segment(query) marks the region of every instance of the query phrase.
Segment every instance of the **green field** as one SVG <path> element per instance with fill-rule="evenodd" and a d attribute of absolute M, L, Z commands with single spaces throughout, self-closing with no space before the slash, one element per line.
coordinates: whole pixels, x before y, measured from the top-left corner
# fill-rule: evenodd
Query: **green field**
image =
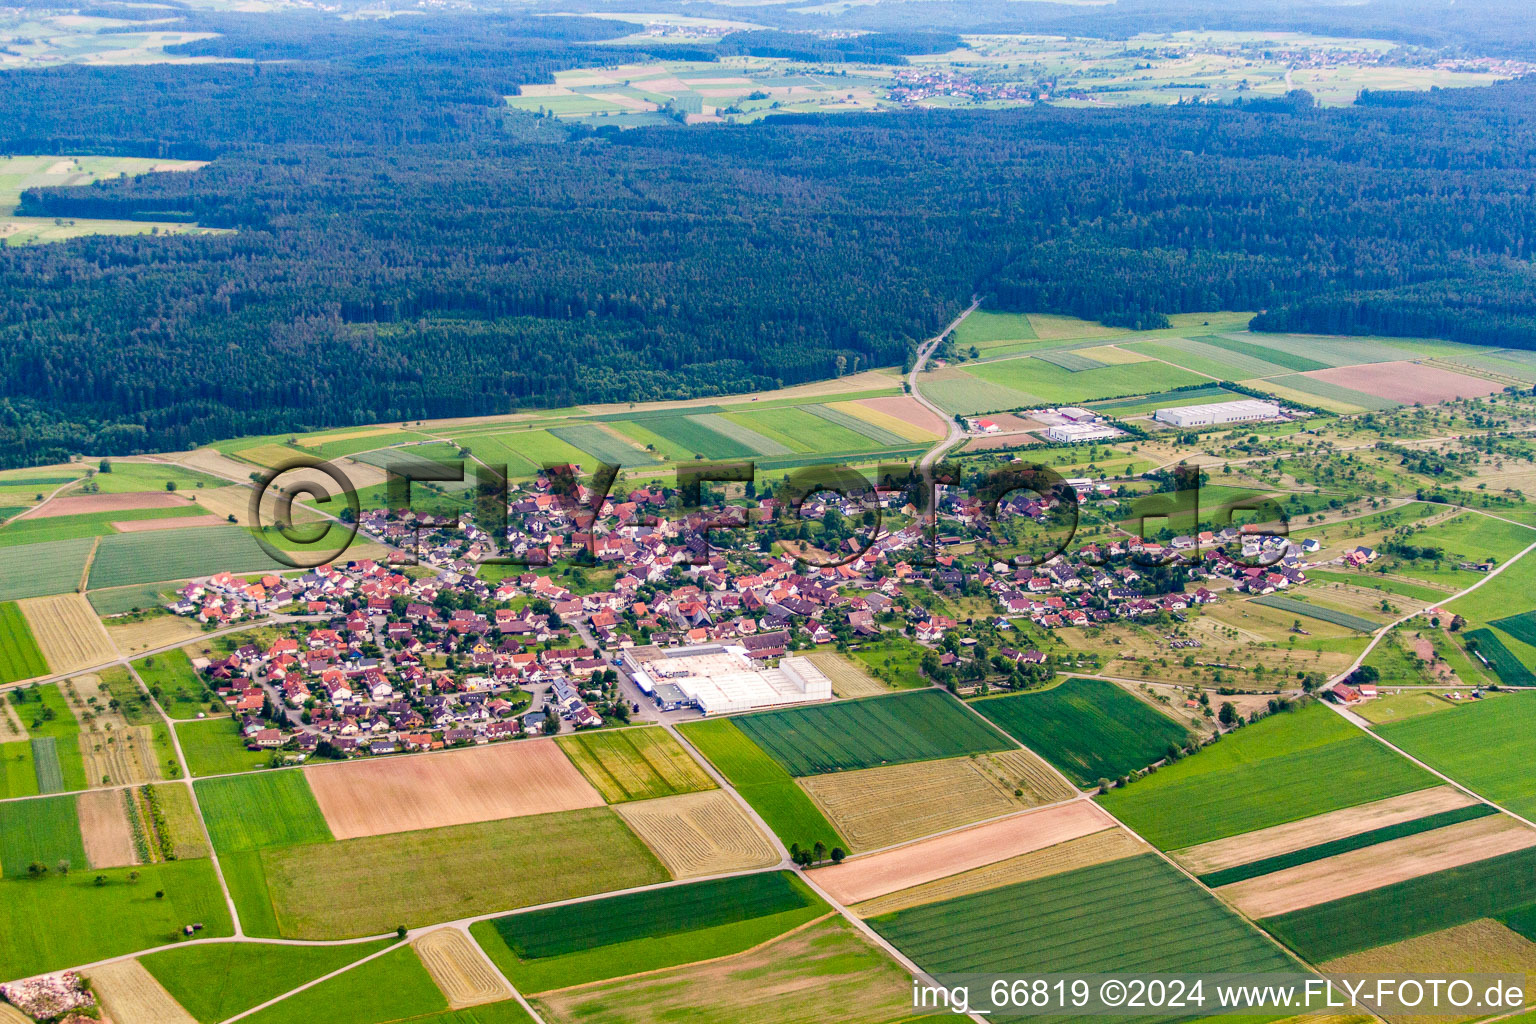
<path fill-rule="evenodd" d="M 1324 583 L 1343 583 L 1384 593 L 1429 602 L 1440 602 L 1448 596 L 1446 591 L 1394 578 L 1385 577 L 1366 571 L 1333 571 L 1308 568 L 1305 573 L 1309 581 Z"/>
<path fill-rule="evenodd" d="M 277 562 L 262 549 L 246 528 L 234 526 L 213 526 L 114 535 L 102 538 L 90 574 L 90 589 L 109 588 L 160 581 L 179 580 L 223 571 L 244 572 L 287 572 L 290 567 Z M 272 542 L 287 551 L 302 553 L 307 546 L 292 544 L 271 533 Z M 327 550 L 323 536 L 318 543 L 318 550 Z"/>
<path fill-rule="evenodd" d="M 964 372 L 982 381 L 1023 393 L 1043 405 L 1055 405 L 1121 396 L 1145 395 L 1187 385 L 1203 383 L 1207 378 L 1161 362 L 1145 362 L 1107 366 L 1097 369 L 1074 372 L 1035 358 L 1025 357 L 978 364 L 966 367 Z"/>
<path fill-rule="evenodd" d="M 609 804 L 717 788 L 709 777 L 665 730 L 656 727 L 606 732 L 586 732 L 559 737 L 557 742 Z"/>
<path fill-rule="evenodd" d="M 112 535 L 117 533 L 112 524 L 117 522 L 198 517 L 209 515 L 208 511 L 194 504 L 175 507 L 132 509 L 26 519 L 10 523 L 0 530 L 0 549 L 29 544 Z"/>
<path fill-rule="evenodd" d="M 31 597 L 56 595 L 76 590 L 79 585 L 87 559 L 95 541 L 91 538 L 76 539 L 26 545 L 9 549 L 0 560 L 0 600 L 14 600 Z"/>
<path fill-rule="evenodd" d="M 1172 363 L 1178 366 L 1222 380 L 1233 381 L 1288 373 L 1287 367 L 1260 357 L 1191 339 L 1171 339 L 1166 341 L 1137 343 L 1120 347 Z"/>
<path fill-rule="evenodd" d="M 409 1019 L 447 1009 L 446 1000 L 412 948 L 401 946 L 328 980 L 285 999 L 244 1019 L 257 1024 L 313 1024 L 319 1020 L 329 1024 L 378 1024 Z"/>
<path fill-rule="evenodd" d="M 749 448 L 757 455 L 778 456 L 788 455 L 801 450 L 795 446 L 783 442 L 758 431 L 744 421 L 744 417 L 715 414 L 705 414 L 690 418 L 694 422 Z"/>
<path fill-rule="evenodd" d="M 1527 611 L 1521 613 L 1493 620 L 1490 624 L 1517 640 L 1536 648 L 1536 611 Z"/>
<path fill-rule="evenodd" d="M 1178 849 L 1432 786 L 1434 777 L 1406 761 L 1320 704 L 1297 711 L 1275 714 L 1242 729 L 1184 759 L 1098 798 L 1105 808 L 1164 851 Z"/>
<path fill-rule="evenodd" d="M 255 937 L 282 937 L 276 917 L 260 851 L 251 850 L 220 855 L 221 870 L 232 898 L 245 935 Z"/>
<path fill-rule="evenodd" d="M 922 675 L 920 669 L 922 657 L 928 649 L 911 640 L 897 637 L 882 640 L 876 643 L 862 645 L 850 652 L 851 657 L 861 663 L 870 674 L 895 689 L 924 688 L 930 684 Z"/>
<path fill-rule="evenodd" d="M 92 591 L 88 593 L 88 599 L 98 615 L 106 616 L 117 615 L 157 607 L 169 600 L 165 592 L 174 589 L 157 583 L 132 585 L 127 587 Z"/>
<path fill-rule="evenodd" d="M 643 419 L 630 418 L 634 422 L 639 422 L 644 428 L 685 449 L 702 455 L 710 459 L 739 458 L 751 458 L 757 453 L 748 446 L 704 425 L 695 418 L 684 414 L 684 409 L 670 415 Z"/>
<path fill-rule="evenodd" d="M 1083 788 L 1094 786 L 1100 778 L 1117 778 L 1164 758 L 1169 745 L 1182 746 L 1189 734 L 1183 726 L 1109 681 L 1074 677 L 1044 692 L 983 699 L 970 706 L 1043 757 Z"/>
<path fill-rule="evenodd" d="M 222 716 L 198 721 L 175 723 L 175 729 L 187 763 L 186 768 L 191 776 L 201 776 L 227 774 L 252 770 L 269 764 L 272 756 L 270 752 L 250 751 L 246 749 L 236 723 L 231 717 Z"/>
<path fill-rule="evenodd" d="M 259 850 L 260 874 L 247 870 L 247 876 L 265 883 L 276 923 L 284 937 L 322 939 L 379 935 L 401 924 L 414 927 L 512 908 L 667 881 L 669 875 L 648 849 L 609 808 L 595 808 L 331 842 Z M 316 899 L 317 879 L 324 879 L 325 899 Z"/>
<path fill-rule="evenodd" d="M 607 464 L 616 464 L 625 468 L 656 465 L 656 459 L 646 452 L 635 449 L 596 424 L 577 424 L 549 430 L 553 436 L 588 453 L 592 458 Z"/>
<path fill-rule="evenodd" d="M 223 895 L 207 858 L 93 871 L 75 871 L 61 878 L 52 869 L 46 879 L 0 879 L 0 977 L 19 978 L 108 958 L 177 941 L 183 926 L 194 921 L 204 925 L 199 938 L 229 936 L 232 928 Z M 110 922 L 110 926 L 77 926 L 82 922 Z M 130 871 L 140 874 L 136 881 L 129 880 Z M 99 886 L 93 879 L 99 875 L 106 881 Z"/>
<path fill-rule="evenodd" d="M 1412 879 L 1261 921 L 1263 927 L 1311 962 L 1321 962 L 1487 917 L 1498 917 L 1536 902 L 1536 849 L 1528 849 Z"/>
<path fill-rule="evenodd" d="M 921 967 L 930 972 L 1012 973 L 1017 972 L 1258 972 L 1296 970 L 1294 962 L 1239 917 L 1155 854 L 1145 854 L 873 918 L 869 923 Z"/>
<path fill-rule="evenodd" d="M 829 849 L 835 846 L 848 849 L 847 843 L 785 769 L 737 728 L 737 720 L 714 719 L 682 725 L 683 736 L 714 765 L 786 845 L 797 843 L 804 848 L 812 848 L 816 841 L 822 841 Z"/>
<path fill-rule="evenodd" d="M 21 703 L 13 703 L 13 708 L 32 737 L 32 753 L 37 772 L 38 793 L 82 790 L 89 787 L 78 742 L 80 727 L 59 684 L 51 683 L 32 686 L 14 693 L 22 697 Z"/>
<path fill-rule="evenodd" d="M 184 649 L 176 649 L 139 660 L 133 664 L 145 685 L 156 698 L 169 716 L 176 719 L 191 719 L 215 706 L 213 702 L 201 699 L 208 689 L 192 667 L 189 658 Z M 218 701 L 218 708 L 222 711 L 222 701 Z"/>
<path fill-rule="evenodd" d="M 959 349 L 965 349 L 973 345 L 979 348 L 1010 342 L 1035 340 L 1037 336 L 1026 314 L 1001 312 L 977 309 L 964 319 L 956 328 L 953 335 L 954 346 Z"/>
<path fill-rule="evenodd" d="M 1523 693 L 1511 695 L 1494 695 L 1477 702 L 1427 716 L 1379 727 L 1377 731 L 1388 741 L 1473 790 L 1525 817 L 1536 815 L 1536 763 L 1533 759 L 1532 737 L 1536 735 L 1536 694 Z"/>
<path fill-rule="evenodd" d="M 1228 352 L 1247 356 L 1259 361 L 1296 371 L 1308 371 L 1326 368 L 1331 365 L 1279 347 L 1272 347 L 1243 340 L 1232 336 L 1215 335 L 1202 337 L 1197 340 L 1205 345 Z"/>
<path fill-rule="evenodd" d="M 584 464 L 588 472 L 594 468 L 592 457 L 580 449 L 560 439 L 544 429 L 511 429 L 490 432 L 456 435 L 453 441 L 470 449 L 475 456 L 489 463 L 504 462 L 508 464 L 510 474 L 533 476 L 546 465 Z"/>
<path fill-rule="evenodd" d="M 226 486 L 228 481 L 177 465 L 170 464 L 114 460 L 108 473 L 97 472 L 92 479 L 102 493 L 112 494 L 138 492 L 165 492 L 167 483 L 174 483 L 179 491 L 195 492 L 198 488 Z"/>
<path fill-rule="evenodd" d="M 949 413 L 967 415 L 1003 410 L 1020 409 L 1038 403 L 1034 396 L 980 379 L 964 371 L 953 371 L 953 375 L 938 376 L 926 375 L 920 382 L 923 395 Z M 951 371 L 940 371 L 947 374 Z"/>
<path fill-rule="evenodd" d="M 814 404 L 801 407 L 804 412 L 850 431 L 881 447 L 901 447 L 911 444 L 909 440 L 879 426 L 842 411 L 819 404 Z M 846 447 L 843 443 L 827 444 L 827 450 L 836 450 Z"/>
<path fill-rule="evenodd" d="M 1475 644 L 1477 652 L 1485 658 L 1502 683 L 1512 686 L 1536 686 L 1536 677 L 1503 642 L 1491 629 L 1481 628 L 1468 631 L 1464 635 L 1464 640 L 1468 645 Z"/>
<path fill-rule="evenodd" d="M 1495 809 L 1486 804 L 1479 803 L 1380 828 L 1199 876 L 1202 883 L 1213 888 L 1269 874 L 1302 864 L 1310 863 L 1330 857 L 1497 813 Z"/>
<path fill-rule="evenodd" d="M 0 799 L 35 795 L 40 792 L 34 762 L 32 743 L 28 740 L 0 743 Z M 62 778 L 58 787 L 54 791 L 62 791 Z"/>
<path fill-rule="evenodd" d="M 470 930 L 487 953 L 521 991 L 535 992 L 723 956 L 748 949 L 824 913 L 827 908 L 799 879 L 786 873 L 766 873 L 622 896 L 477 923 Z"/>
<path fill-rule="evenodd" d="M 48 667 L 25 618 L 14 602 L 0 603 L 0 684 L 46 675 Z"/>
<path fill-rule="evenodd" d="M 68 870 L 85 871 L 90 868 L 85 855 L 74 796 L 0 802 L 0 868 L 6 878 L 27 878 L 31 864 L 40 864 L 49 873 L 57 873 L 60 861 L 68 861 Z"/>
<path fill-rule="evenodd" d="M 1375 362 L 1397 361 L 1405 358 L 1404 352 L 1387 344 L 1369 340 L 1328 336 L 1244 332 L 1235 336 L 1244 343 L 1266 351 L 1274 351 L 1278 356 L 1264 355 L 1260 357 L 1284 363 L 1278 355 L 1288 355 L 1293 359 L 1309 359 L 1321 364 L 1307 369 L 1345 366 Z M 1218 345 L 1218 338 L 1203 339 Z M 1221 335 L 1219 338 L 1232 338 L 1232 335 Z"/>
<path fill-rule="evenodd" d="M 1365 633 L 1375 632 L 1379 624 L 1369 619 L 1307 601 L 1276 594 L 1270 594 L 1251 599 L 1251 603 L 1278 609 L 1289 614 L 1313 618 Z"/>
<path fill-rule="evenodd" d="M 809 707 L 766 712 L 732 719 L 741 731 L 794 777 L 1010 749 L 1006 740 L 966 711 L 963 705 L 945 693 L 930 689 Z"/>
<path fill-rule="evenodd" d="M 251 942 L 190 946 L 139 957 L 139 961 L 200 1024 L 215 1024 L 386 947 L 390 940 L 335 946 L 301 946 Z"/>
<path fill-rule="evenodd" d="M 195 783 L 199 805 L 216 850 L 220 853 L 332 841 L 332 836 L 302 770 L 284 770 L 205 780 Z"/>
<path fill-rule="evenodd" d="M 1247 397 L 1214 384 L 1204 386 L 1175 391 L 1169 391 L 1132 398 L 1103 401 L 1091 403 L 1090 407 L 1096 411 L 1115 417 L 1147 414 L 1163 407 L 1229 401 Z"/>

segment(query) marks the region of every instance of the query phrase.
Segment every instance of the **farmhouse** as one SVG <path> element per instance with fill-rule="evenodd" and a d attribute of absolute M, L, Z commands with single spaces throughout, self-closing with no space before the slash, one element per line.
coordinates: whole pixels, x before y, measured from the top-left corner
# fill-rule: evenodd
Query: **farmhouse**
<path fill-rule="evenodd" d="M 681 692 L 687 703 L 696 705 L 706 715 L 832 699 L 831 681 L 805 658 L 785 657 L 772 669 L 752 660 L 744 646 L 707 644 L 666 650 L 655 646 L 631 647 L 623 653 L 623 667 L 642 689 L 655 694 L 659 701 L 663 698 L 662 686 L 670 686 Z M 676 696 L 669 689 L 665 696 L 674 704 Z"/>

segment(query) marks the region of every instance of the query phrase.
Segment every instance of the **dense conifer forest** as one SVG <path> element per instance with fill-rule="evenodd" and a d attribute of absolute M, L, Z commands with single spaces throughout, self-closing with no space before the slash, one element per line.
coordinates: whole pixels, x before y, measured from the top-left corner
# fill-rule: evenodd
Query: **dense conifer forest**
<path fill-rule="evenodd" d="M 1248 105 L 782 116 L 757 124 L 591 131 L 507 109 L 502 98 L 563 68 L 615 60 L 614 49 L 583 45 L 631 28 L 602 20 L 441 15 L 369 22 L 298 13 L 307 30 L 276 29 L 270 16 L 187 14 L 221 36 L 188 45 L 188 53 L 285 62 L 48 69 L 0 73 L 0 152 L 126 155 L 211 160 L 203 170 L 26 193 L 27 215 L 189 220 L 234 231 L 214 236 L 100 236 L 0 253 L 0 466 L 87 452 L 181 448 L 232 435 L 575 403 L 699 396 L 801 382 L 905 360 L 912 347 L 980 293 L 996 306 L 1136 323 L 1178 310 L 1260 309 L 1256 329 L 1424 335 L 1536 348 L 1536 82 L 1423 94 L 1371 94 L 1349 109 L 1318 110 L 1305 94 Z"/>

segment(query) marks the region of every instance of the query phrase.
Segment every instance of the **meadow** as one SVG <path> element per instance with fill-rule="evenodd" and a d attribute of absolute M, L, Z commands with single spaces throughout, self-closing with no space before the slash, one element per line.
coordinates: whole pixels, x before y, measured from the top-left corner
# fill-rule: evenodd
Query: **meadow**
<path fill-rule="evenodd" d="M 752 448 L 719 432 L 700 422 L 698 416 L 689 416 L 680 411 L 667 415 L 657 415 L 641 419 L 632 417 L 630 421 L 640 423 L 644 428 L 662 437 L 673 444 L 711 459 L 738 458 L 750 458 L 757 454 Z"/>
<path fill-rule="evenodd" d="M 827 907 L 799 879 L 779 871 L 590 901 L 563 908 L 504 917 L 474 924 L 470 930 L 492 961 L 523 991 L 538 992 L 733 954 L 762 943 L 827 911 Z M 618 923 L 614 930 L 604 926 L 610 920 Z M 568 920 L 574 932 L 564 932 Z"/>
<path fill-rule="evenodd" d="M 929 972 L 1115 972 L 1282 971 L 1296 969 L 1293 961 L 1214 897 L 1150 852 L 872 918 L 868 923 L 920 966 Z"/>
<path fill-rule="evenodd" d="M 1261 925 L 1307 960 L 1321 962 L 1480 919 L 1500 917 L 1536 901 L 1536 849 L 1528 849 L 1431 874 L 1263 920 Z"/>
<path fill-rule="evenodd" d="M 0 603 L 0 683 L 8 683 L 48 674 L 48 667 L 26 620 L 15 602 Z"/>
<path fill-rule="evenodd" d="M 87 560 L 95 542 L 92 538 L 75 539 L 29 544 L 9 549 L 0 560 L 0 600 L 10 601 L 24 598 L 55 595 L 77 589 L 81 581 Z"/>
<path fill-rule="evenodd" d="M 1531 737 L 1536 734 L 1536 694 L 1491 695 L 1480 701 L 1429 715 L 1376 728 L 1380 735 L 1403 750 L 1482 795 L 1526 817 L 1536 816 L 1536 780 L 1530 764 Z"/>
<path fill-rule="evenodd" d="M 249 771 L 269 764 L 272 756 L 270 752 L 248 751 L 235 721 L 227 716 L 221 716 L 198 721 L 178 722 L 174 727 L 187 762 L 186 768 L 192 776 L 207 776 Z"/>
<path fill-rule="evenodd" d="M 1117 778 L 1163 758 L 1169 745 L 1181 746 L 1189 737 L 1186 728 L 1109 681 L 1074 677 L 1041 693 L 1011 695 L 974 701 L 971 706 L 1085 788 L 1096 785 L 1100 778 Z"/>
<path fill-rule="evenodd" d="M 1260 357 L 1219 346 L 1205 344 L 1202 339 L 1177 339 L 1164 342 L 1145 342 L 1123 346 L 1128 350 L 1144 354 L 1217 379 L 1231 381 L 1271 376 L 1286 373 L 1286 367 Z"/>
<path fill-rule="evenodd" d="M 1487 662 L 1502 683 L 1512 686 L 1536 686 L 1536 677 L 1491 629 L 1481 628 L 1467 631 L 1464 635 L 1464 641 L 1470 653 L 1474 648 Z"/>
<path fill-rule="evenodd" d="M 39 791 L 30 739 L 0 744 L 0 799 L 37 795 Z"/>
<path fill-rule="evenodd" d="M 81 790 L 90 786 L 79 745 L 80 725 L 59 685 L 51 683 L 32 686 L 18 692 L 23 698 L 22 703 L 13 703 L 13 709 L 29 732 L 32 739 L 32 753 L 37 772 L 38 792 L 45 793 Z"/>
<path fill-rule="evenodd" d="M 198 781 L 195 785 L 199 806 L 216 850 L 221 853 L 332 841 L 332 836 L 303 772 L 296 770 L 283 770 Z"/>
<path fill-rule="evenodd" d="M 739 730 L 794 776 L 1005 750 L 1011 747 L 1004 738 L 966 712 L 965 708 L 947 694 L 937 690 L 920 690 L 833 704 L 755 714 L 733 719 Z"/>
<path fill-rule="evenodd" d="M 215 1024 L 386 947 L 390 940 L 339 946 L 300 946 L 250 942 L 191 946 L 154 953 L 139 958 L 140 964 L 201 1024 Z"/>
<path fill-rule="evenodd" d="M 135 670 L 169 716 L 174 719 L 195 719 L 199 713 L 206 713 L 215 705 L 202 699 L 208 690 L 191 665 L 189 657 L 184 649 L 176 649 L 142 659 L 134 663 Z"/>
<path fill-rule="evenodd" d="M 1435 779 L 1323 707 L 1315 705 L 1298 710 L 1270 715 L 1181 760 L 1097 798 L 1103 807 L 1162 850 L 1178 849 L 1428 787 Z"/>
<path fill-rule="evenodd" d="M 648 799 L 717 788 L 713 782 L 672 737 L 659 727 L 606 732 L 587 732 L 557 739 L 559 745 L 608 803 Z"/>
<path fill-rule="evenodd" d="M 257 1024 L 310 1024 L 322 1020 L 329 1024 L 373 1024 L 410 1019 L 448 1009 L 447 1001 L 411 947 L 401 946 L 311 988 L 295 994 L 244 1019 Z"/>
<path fill-rule="evenodd" d="M 232 935 L 232 927 L 223 896 L 209 860 L 199 859 L 94 871 L 75 871 L 64 877 L 51 870 L 48 877 L 0 880 L 0 905 L 7 909 L 0 917 L 0 977 L 18 978 L 120 955 L 177 941 L 183 925 L 195 921 L 205 925 L 198 937 L 207 938 Z M 110 922 L 110 927 L 75 927 L 74 922 Z M 98 886 L 93 879 L 98 875 L 106 880 Z M 137 880 L 129 880 L 130 871 L 139 873 Z"/>
<path fill-rule="evenodd" d="M 796 844 L 808 849 L 821 840 L 829 850 L 836 845 L 847 850 L 847 843 L 785 769 L 738 729 L 735 721 L 728 719 L 712 719 L 684 725 L 681 729 L 683 736 L 710 761 L 786 845 Z"/>
<path fill-rule="evenodd" d="M 748 425 L 749 421 L 745 417 L 716 414 L 706 414 L 689 418 L 694 422 L 745 446 L 757 455 L 776 456 L 788 455 L 803 450 L 798 447 L 766 435 Z"/>
<path fill-rule="evenodd" d="M 223 571 L 282 571 L 290 568 L 277 562 L 263 550 L 245 527 L 219 526 L 112 535 L 101 539 L 90 573 L 90 589 L 115 587 L 166 580 L 177 580 Z M 295 547 L 284 542 L 279 545 L 287 549 Z"/>
<path fill-rule="evenodd" d="M 50 798 L 15 801 L 0 803 L 0 868 L 6 878 L 27 878 L 34 863 L 39 864 L 49 872 L 57 873 L 60 862 L 67 862 L 67 869 L 84 871 L 89 867 L 83 844 L 75 796 L 60 796 Z"/>
<path fill-rule="evenodd" d="M 253 850 L 221 854 L 220 866 L 245 935 L 252 937 L 281 937 L 281 932 L 274 910 L 260 851 Z"/>
<path fill-rule="evenodd" d="M 654 457 L 625 443 L 599 425 L 580 423 L 573 425 L 551 429 L 550 433 L 555 437 L 587 453 L 594 459 L 605 464 L 616 464 L 626 468 L 653 466 L 657 463 Z"/>
<path fill-rule="evenodd" d="M 1041 360 L 1026 357 L 970 365 L 963 372 L 982 381 L 1024 394 L 1026 403 L 1050 406 L 1122 396 L 1143 395 L 1207 381 L 1206 377 L 1157 361 L 1106 366 L 1101 368 L 1074 372 Z"/>

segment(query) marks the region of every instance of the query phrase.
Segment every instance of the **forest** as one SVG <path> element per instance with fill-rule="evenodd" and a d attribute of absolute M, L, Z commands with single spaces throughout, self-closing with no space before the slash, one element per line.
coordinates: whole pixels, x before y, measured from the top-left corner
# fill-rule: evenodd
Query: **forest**
<path fill-rule="evenodd" d="M 1305 94 L 1248 105 L 1077 110 L 1064 108 L 777 116 L 758 124 L 593 130 L 507 109 L 503 97 L 560 69 L 616 59 L 581 43 L 633 27 L 597 19 L 541 19 L 535 35 L 512 18 L 449 15 L 377 22 L 328 20 L 307 35 L 276 30 L 271 17 L 194 14 L 219 20 L 223 36 L 189 46 L 224 55 L 283 58 L 283 63 L 70 67 L 0 73 L 0 152 L 156 156 L 212 160 L 203 170 L 25 193 L 27 215 L 189 220 L 234 231 L 211 236 L 100 236 L 0 253 L 0 466 L 34 463 L 78 451 L 106 454 L 184 448 L 220 437 L 588 402 L 682 398 L 792 384 L 899 362 L 978 293 L 998 308 L 1064 313 L 1128 323 L 1193 309 L 1260 310 L 1255 329 L 1422 335 L 1535 348 L 1536 82 L 1422 94 L 1369 94 L 1351 108 L 1319 110 Z"/>

